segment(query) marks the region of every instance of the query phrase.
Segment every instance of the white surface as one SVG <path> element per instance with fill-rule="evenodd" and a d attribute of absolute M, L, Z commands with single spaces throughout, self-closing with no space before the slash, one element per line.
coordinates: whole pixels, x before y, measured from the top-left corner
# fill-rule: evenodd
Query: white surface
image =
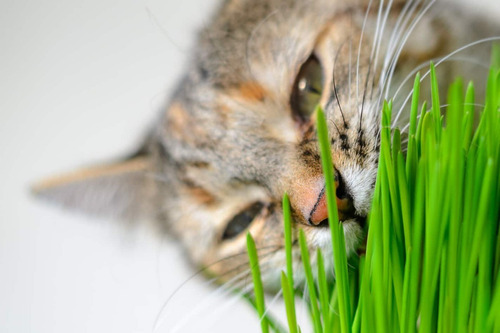
<path fill-rule="evenodd" d="M 0 189 L 0 332 L 152 332 L 157 315 L 163 321 L 157 332 L 167 332 L 181 321 L 182 314 L 188 314 L 190 328 L 182 328 L 180 332 L 198 332 L 193 326 L 212 320 L 217 324 L 207 331 L 227 332 L 258 331 L 258 324 L 254 315 L 243 302 L 232 303 L 229 298 L 221 299 L 212 296 L 200 277 L 187 281 L 162 313 L 161 308 L 172 292 L 193 274 L 176 245 L 170 241 L 161 239 L 142 228 L 128 232 L 109 221 L 92 219 L 63 212 L 54 207 L 33 200 L 27 191 L 30 182 L 58 172 L 123 154 L 131 150 L 146 128 L 155 118 L 169 91 L 182 71 L 195 28 L 202 24 L 215 0 L 163 1 L 100 0 L 84 1 L 65 0 L 25 1 L 4 1 L 0 2 L 0 167 L 2 183 Z M 205 316 L 191 312 L 197 299 L 206 300 Z M 497 8 L 499 0 L 481 0 Z"/>
<path fill-rule="evenodd" d="M 192 328 L 180 331 L 197 331 L 192 327 L 216 316 L 214 309 L 228 302 L 205 296 L 211 289 L 203 286 L 201 277 L 186 284 L 167 310 L 160 313 L 162 306 L 175 289 L 188 279 L 193 273 L 175 243 L 160 239 L 144 228 L 128 231 L 109 221 L 92 219 L 68 213 L 29 197 L 29 183 L 52 174 L 121 155 L 132 150 L 148 126 L 153 122 L 173 85 L 181 73 L 195 29 L 202 24 L 213 1 L 82 1 L 53 0 L 49 1 L 3 1 L 0 6 L 0 105 L 1 166 L 2 182 L 0 192 L 0 332 L 152 332 L 158 314 L 165 324 L 156 331 L 167 332 L 189 311 L 196 299 L 207 299 L 207 316 L 190 315 Z M 232 316 L 219 316 L 218 327 L 229 331 L 243 320 L 257 325 L 254 314 L 241 302 L 231 308 Z"/>

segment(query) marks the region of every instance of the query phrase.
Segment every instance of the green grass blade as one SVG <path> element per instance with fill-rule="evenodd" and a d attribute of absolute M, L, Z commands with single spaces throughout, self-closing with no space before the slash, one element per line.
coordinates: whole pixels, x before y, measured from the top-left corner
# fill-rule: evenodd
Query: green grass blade
<path fill-rule="evenodd" d="M 486 101 L 483 113 L 477 118 L 473 85 L 469 84 L 465 90 L 461 81 L 457 80 L 448 88 L 447 109 L 441 109 L 436 68 L 431 64 L 431 107 L 429 111 L 424 101 L 419 115 L 420 76 L 415 78 L 410 117 L 406 162 L 401 149 L 406 135 L 391 127 L 392 102 L 383 103 L 379 165 L 371 209 L 369 214 L 366 247 L 366 253 L 359 258 L 350 258 L 348 271 L 343 225 L 338 220 L 330 142 L 326 121 L 321 109 L 316 110 L 317 128 L 325 184 L 336 281 L 329 281 L 325 267 L 331 258 L 324 259 L 321 250 L 308 248 L 303 230 L 297 225 L 298 237 L 307 288 L 294 290 L 294 279 L 292 251 L 292 221 L 288 196 L 284 196 L 283 205 L 286 263 L 286 273 L 282 272 L 281 279 L 290 333 L 300 332 L 295 311 L 295 294 L 307 300 L 313 326 L 315 332 L 352 332 L 356 333 L 379 332 L 500 332 L 500 211 L 498 207 L 500 195 L 500 73 L 500 53 L 500 46 L 493 53 L 493 63 L 488 80 Z M 283 329 L 269 314 L 263 314 L 265 307 L 260 275 L 255 245 L 247 239 L 253 278 L 255 284 L 255 300 L 249 296 L 264 324 L 281 333 Z M 318 278 L 315 282 L 309 256 L 310 250 L 316 250 Z"/>
<path fill-rule="evenodd" d="M 441 107 L 439 95 L 438 84 L 437 79 L 435 65 L 431 62 L 430 76 L 431 78 L 431 91 L 432 109 L 432 113 L 434 118 L 436 134 L 437 139 L 439 140 L 442 126 L 441 117 Z"/>
<path fill-rule="evenodd" d="M 289 283 L 289 280 L 284 272 L 282 270 L 281 275 L 281 282 L 283 294 L 286 310 L 289 332 L 292 333 L 297 333 L 297 323 L 295 309 L 295 301 L 294 297 L 293 288 Z"/>
<path fill-rule="evenodd" d="M 303 230 L 301 229 L 299 232 L 299 242 L 301 253 L 304 270 L 306 278 L 306 282 L 308 287 L 309 297 L 310 301 L 309 301 L 314 329 L 316 333 L 322 332 L 321 318 L 318 306 L 317 296 L 315 286 L 315 282 L 313 277 L 312 270 L 310 263 L 309 255 L 309 251 Z"/>
<path fill-rule="evenodd" d="M 331 159 L 330 142 L 325 117 L 321 109 L 319 107 L 316 112 L 318 137 L 320 148 L 322 165 L 325 181 L 327 205 L 332 242 L 335 270 L 339 296 L 339 306 L 341 327 L 343 333 L 351 333 L 351 320 L 350 297 L 348 281 L 347 262 L 343 228 L 338 219 L 338 213 L 336 203 L 336 196 L 334 186 L 333 164 Z"/>
<path fill-rule="evenodd" d="M 467 88 L 464 105 L 464 112 L 465 114 L 463 120 L 462 131 L 464 136 L 463 141 L 463 148 L 468 152 L 471 141 L 473 132 L 474 119 L 475 111 L 475 95 L 474 86 L 472 82 L 470 82 Z"/>
<path fill-rule="evenodd" d="M 265 314 L 266 319 L 267 318 L 269 326 L 273 332 L 278 333 L 287 333 L 290 331 L 286 329 L 285 329 L 278 319 L 273 316 L 268 310 Z M 257 312 L 257 306 L 254 298 L 252 297 L 248 294 L 244 294 L 243 296 L 246 301 L 251 305 L 253 309 Z"/>
<path fill-rule="evenodd" d="M 269 324 L 267 319 L 265 316 L 265 305 L 264 294 L 259 264 L 258 256 L 256 248 L 255 243 L 250 233 L 247 233 L 247 248 L 249 259 L 250 267 L 252 275 L 254 288 L 255 300 L 257 310 L 260 320 L 261 327 L 262 333 L 269 333 Z"/>
<path fill-rule="evenodd" d="M 293 268 L 292 245 L 292 222 L 290 208 L 289 196 L 285 193 L 283 197 L 282 204 L 283 208 L 284 230 L 285 243 L 286 263 L 286 275 L 288 279 L 288 283 L 292 288 L 291 293 L 292 291 L 292 299 L 294 299 L 294 287 Z"/>
<path fill-rule="evenodd" d="M 324 331 L 326 331 L 330 326 L 330 316 L 329 291 L 324 265 L 324 260 L 322 252 L 318 246 L 317 253 L 317 259 L 318 281 L 319 297 L 321 308 L 321 315 L 322 315 Z"/>
<path fill-rule="evenodd" d="M 416 135 L 417 127 L 417 116 L 419 109 L 418 109 L 420 94 L 420 73 L 417 73 L 414 82 L 412 98 L 411 111 L 410 118 L 409 135 L 411 136 L 415 136 Z"/>

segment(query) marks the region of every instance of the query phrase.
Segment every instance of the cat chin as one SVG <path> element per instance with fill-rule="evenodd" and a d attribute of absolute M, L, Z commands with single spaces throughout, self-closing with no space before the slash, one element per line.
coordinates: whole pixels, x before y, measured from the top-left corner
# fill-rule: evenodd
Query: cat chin
<path fill-rule="evenodd" d="M 354 219 L 349 219 L 342 222 L 344 233 L 346 248 L 346 252 L 348 257 L 355 252 L 360 243 L 363 236 L 363 229 L 358 220 Z M 308 244 L 315 248 L 320 248 L 324 255 L 331 252 L 332 250 L 331 233 L 329 228 L 315 228 L 307 231 Z"/>

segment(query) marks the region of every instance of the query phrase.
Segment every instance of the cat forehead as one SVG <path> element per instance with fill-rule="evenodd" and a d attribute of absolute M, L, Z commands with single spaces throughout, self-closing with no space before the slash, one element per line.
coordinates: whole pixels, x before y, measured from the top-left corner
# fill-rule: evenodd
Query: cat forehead
<path fill-rule="evenodd" d="M 267 1 L 259 0 L 255 1 L 232 1 L 221 9 L 213 23 L 206 27 L 201 33 L 195 60 L 198 64 L 197 70 L 201 71 L 203 76 L 209 76 L 212 83 L 222 87 L 232 87 L 246 81 L 253 79 L 258 76 L 260 80 L 269 85 L 278 82 L 280 78 L 284 80 L 290 80 L 290 70 L 296 70 L 310 54 L 314 46 L 316 39 L 324 28 L 325 23 L 341 10 L 338 1 L 324 1 L 320 0 L 308 1 L 275 0 Z"/>

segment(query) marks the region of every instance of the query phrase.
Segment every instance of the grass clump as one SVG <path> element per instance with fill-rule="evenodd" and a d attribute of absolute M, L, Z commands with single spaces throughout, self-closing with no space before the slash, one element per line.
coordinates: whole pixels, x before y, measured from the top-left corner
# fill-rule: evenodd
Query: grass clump
<path fill-rule="evenodd" d="M 342 225 L 338 221 L 332 165 L 327 129 L 322 111 L 317 110 L 318 132 L 325 180 L 336 277 L 336 283 L 328 282 L 325 274 L 324 259 L 319 249 L 317 265 L 311 266 L 305 238 L 300 229 L 298 236 L 308 289 L 308 303 L 314 332 L 500 332 L 500 218 L 500 69 L 494 64 L 489 74 L 485 104 L 481 111 L 478 125 L 474 124 L 477 109 L 472 83 L 465 88 L 461 80 L 457 80 L 449 87 L 447 107 L 443 118 L 441 111 L 435 69 L 431 65 L 431 106 L 419 105 L 420 77 L 415 79 L 407 139 L 407 152 L 403 155 L 401 134 L 398 129 L 391 131 L 392 104 L 388 102 L 383 105 L 379 166 L 372 207 L 369 217 L 366 254 L 358 258 L 350 258 L 348 270 Z M 290 332 L 300 332 L 295 313 L 295 296 L 291 255 L 292 231 L 288 200 L 285 195 L 284 206 L 287 270 L 282 273 L 282 286 Z M 256 304 L 262 319 L 262 331 L 267 332 L 268 322 L 262 308 L 264 301 L 260 283 L 255 279 L 259 275 L 254 272 Z M 273 324 L 272 331 L 284 331 L 277 324 Z M 498 59 L 492 63 L 500 64 L 500 52 L 496 52 Z M 313 280 L 313 270 L 317 271 L 317 281 Z M 252 264 L 252 268 L 255 272 L 259 265 Z M 251 258 L 257 255 L 253 247 Z"/>

